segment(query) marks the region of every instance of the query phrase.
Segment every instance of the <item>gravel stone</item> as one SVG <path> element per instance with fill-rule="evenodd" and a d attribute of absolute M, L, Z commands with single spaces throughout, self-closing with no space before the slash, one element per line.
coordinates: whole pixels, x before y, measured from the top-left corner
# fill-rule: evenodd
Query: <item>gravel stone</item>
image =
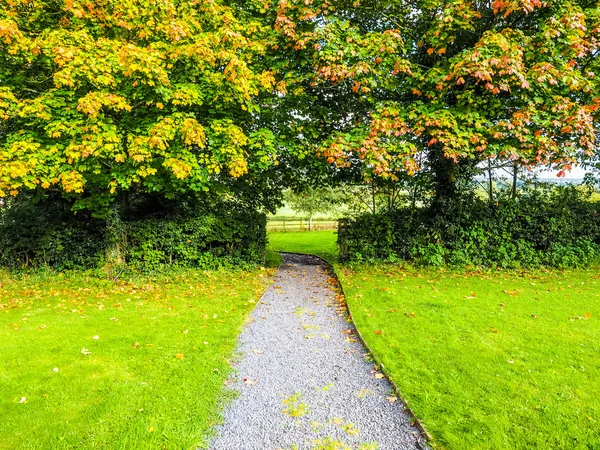
<path fill-rule="evenodd" d="M 227 386 L 241 393 L 225 410 L 224 423 L 217 428 L 216 436 L 210 446 L 211 450 L 252 450 L 311 449 L 328 444 L 335 449 L 368 449 L 387 450 L 424 449 L 425 445 L 417 429 L 412 426 L 400 400 L 392 402 L 393 390 L 388 381 L 380 376 L 356 335 L 353 325 L 346 321 L 345 308 L 339 303 L 337 282 L 330 277 L 328 269 L 320 259 L 307 255 L 283 254 L 283 262 L 273 284 L 265 293 L 252 313 L 250 322 L 239 336 L 241 359 L 235 364 L 236 370 Z"/>

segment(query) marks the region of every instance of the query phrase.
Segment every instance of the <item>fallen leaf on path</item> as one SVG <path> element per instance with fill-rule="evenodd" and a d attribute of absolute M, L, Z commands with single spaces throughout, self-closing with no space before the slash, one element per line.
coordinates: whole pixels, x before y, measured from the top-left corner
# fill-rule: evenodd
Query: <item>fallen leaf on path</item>
<path fill-rule="evenodd" d="M 257 382 L 256 380 L 252 380 L 247 378 L 245 378 L 244 377 L 243 382 L 248 385 L 253 385 L 257 384 Z"/>
<path fill-rule="evenodd" d="M 252 352 L 256 354 L 263 354 L 264 352 L 259 350 L 253 349 L 252 348 Z"/>
<path fill-rule="evenodd" d="M 396 396 L 389 396 L 385 398 L 387 399 L 386 400 L 391 403 L 395 403 L 398 399 Z"/>
<path fill-rule="evenodd" d="M 378 374 L 375 374 L 375 378 L 378 379 L 383 379 L 385 377 L 384 374 L 380 373 L 376 373 Z"/>

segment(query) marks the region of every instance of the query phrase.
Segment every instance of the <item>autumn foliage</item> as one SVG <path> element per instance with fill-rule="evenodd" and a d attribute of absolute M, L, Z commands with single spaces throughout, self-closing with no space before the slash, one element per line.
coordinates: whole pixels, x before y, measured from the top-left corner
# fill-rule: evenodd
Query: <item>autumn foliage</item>
<path fill-rule="evenodd" d="M 157 192 L 171 198 L 182 192 L 215 192 L 219 195 L 238 195 L 227 188 L 236 179 L 249 179 L 252 191 L 273 190 L 290 180 L 277 176 L 277 165 L 292 166 L 300 159 L 323 158 L 336 170 L 349 169 L 360 172 L 367 180 L 380 176 L 393 181 L 417 174 L 437 159 L 448 161 L 432 169 L 441 173 L 437 181 L 451 183 L 457 176 L 453 168 L 488 160 L 511 162 L 522 168 L 544 166 L 567 171 L 596 153 L 600 109 L 600 8 L 595 0 L 402 1 L 254 0 L 239 2 L 217 0 L 152 2 L 147 0 L 95 1 L 0 0 L 0 196 L 14 196 L 23 191 L 54 192 L 74 199 L 76 207 L 102 211 L 123 192 Z"/>
<path fill-rule="evenodd" d="M 347 121 L 320 146 L 321 153 L 332 163 L 344 168 L 360 160 L 368 178 L 377 175 L 397 179 L 399 173 L 415 174 L 427 161 L 421 154 L 434 151 L 453 161 L 495 159 L 511 160 L 526 168 L 542 165 L 567 170 L 596 152 L 600 101 L 599 91 L 600 11 L 597 2 L 581 1 L 442 1 L 422 0 L 415 2 L 394 1 L 388 2 L 365 1 L 333 6 L 327 2 L 280 2 L 277 27 L 292 40 L 295 48 L 311 50 L 316 71 L 312 82 L 341 92 L 350 90 L 361 99 L 365 113 L 347 112 Z"/>
<path fill-rule="evenodd" d="M 255 99 L 261 94 L 274 92 L 275 77 L 262 59 L 266 52 L 270 29 L 251 17 L 251 12 L 240 12 L 218 1 L 170 1 L 158 3 L 144 0 L 51 2 L 42 0 L 1 0 L 0 8 L 0 196 L 16 195 L 25 190 L 41 190 L 61 192 L 76 200 L 76 207 L 102 211 L 121 191 L 161 192 L 170 197 L 181 191 L 208 191 L 217 177 L 239 178 L 255 168 L 267 168 L 274 160 L 274 137 L 267 129 L 252 123 L 257 107 Z"/>

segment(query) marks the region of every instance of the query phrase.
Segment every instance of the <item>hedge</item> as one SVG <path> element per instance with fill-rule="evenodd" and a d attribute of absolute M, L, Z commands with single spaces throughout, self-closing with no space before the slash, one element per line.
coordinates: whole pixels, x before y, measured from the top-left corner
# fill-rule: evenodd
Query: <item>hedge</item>
<path fill-rule="evenodd" d="M 75 216 L 69 211 L 63 211 L 54 205 L 44 209 L 25 204 L 6 209 L 0 213 L 0 266 L 10 269 L 19 269 L 29 267 L 49 267 L 60 270 L 97 268 L 107 263 L 109 250 L 117 243 L 119 261 L 136 268 L 152 270 L 165 265 L 211 268 L 227 265 L 260 264 L 263 260 L 266 246 L 266 215 L 256 212 L 204 212 L 192 217 L 175 217 L 136 219 L 126 220 L 115 224 L 83 215 Z"/>
<path fill-rule="evenodd" d="M 600 203 L 589 201 L 588 194 L 573 186 L 553 188 L 533 189 L 526 192 L 517 200 L 504 199 L 493 205 L 486 201 L 476 198 L 460 199 L 447 211 L 441 214 L 426 208 L 402 208 L 392 212 L 376 214 L 365 214 L 340 221 L 338 240 L 341 261 L 405 260 L 425 265 L 475 266 L 511 268 L 547 266 L 563 268 L 588 265 L 600 259 Z"/>

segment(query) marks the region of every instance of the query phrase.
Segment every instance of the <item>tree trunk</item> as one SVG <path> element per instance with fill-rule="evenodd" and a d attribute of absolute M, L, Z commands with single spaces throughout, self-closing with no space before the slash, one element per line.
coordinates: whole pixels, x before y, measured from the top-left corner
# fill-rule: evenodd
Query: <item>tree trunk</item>
<path fill-rule="evenodd" d="M 488 187 L 488 191 L 490 203 L 491 204 L 493 205 L 494 201 L 493 182 L 492 170 L 491 161 L 488 160 L 488 183 L 489 183 Z"/>
<path fill-rule="evenodd" d="M 121 264 L 125 262 L 124 251 L 125 247 L 126 235 L 125 229 L 118 206 L 115 204 L 111 209 L 106 220 L 107 225 L 106 234 L 107 245 L 106 250 L 106 260 L 108 264 Z"/>
<path fill-rule="evenodd" d="M 440 146 L 437 145 L 429 149 L 428 155 L 433 176 L 434 198 L 432 204 L 433 209 L 441 213 L 446 211 L 448 204 L 455 200 L 458 196 L 457 180 L 459 175 L 458 172 L 458 164 L 446 157 L 443 152 Z"/>
<path fill-rule="evenodd" d="M 516 198 L 517 191 L 518 171 L 518 167 L 517 162 L 514 162 L 513 171 L 512 191 L 511 194 L 512 199 L 515 200 Z"/>

